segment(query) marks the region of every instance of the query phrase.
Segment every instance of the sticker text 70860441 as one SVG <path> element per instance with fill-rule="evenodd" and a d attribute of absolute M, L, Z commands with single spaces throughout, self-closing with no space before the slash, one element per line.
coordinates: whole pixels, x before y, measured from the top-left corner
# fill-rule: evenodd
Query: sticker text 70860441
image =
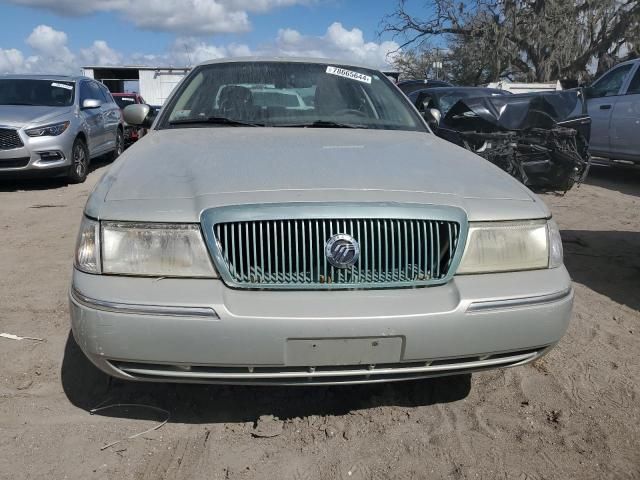
<path fill-rule="evenodd" d="M 353 71 L 337 67 L 332 66 L 328 66 L 326 70 L 326 74 L 336 75 L 342 77 L 347 78 L 369 84 L 371 84 L 372 77 Z"/>

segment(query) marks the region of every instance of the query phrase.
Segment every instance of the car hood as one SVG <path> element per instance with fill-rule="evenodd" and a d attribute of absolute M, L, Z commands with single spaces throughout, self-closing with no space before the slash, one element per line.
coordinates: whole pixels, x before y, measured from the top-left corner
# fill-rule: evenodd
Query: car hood
<path fill-rule="evenodd" d="M 535 205 L 538 218 L 545 214 L 534 195 L 510 176 L 480 157 L 429 134 L 419 132 L 349 129 L 211 127 L 172 129 L 153 131 L 126 151 L 105 176 L 89 203 L 94 215 L 102 218 L 165 221 L 197 221 L 202 210 L 212 207 L 237 204 L 281 202 L 391 202 L 452 204 L 463 207 L 476 201 L 487 205 L 506 200 L 531 215 L 530 208 Z"/>
<path fill-rule="evenodd" d="M 68 114 L 74 109 L 70 107 L 28 106 L 16 105 L 0 105 L 0 125 L 10 126 L 18 128 L 26 125 L 30 125 L 34 124 L 38 125 Z"/>
<path fill-rule="evenodd" d="M 552 128 L 559 123 L 563 123 L 573 120 L 588 117 L 585 97 L 581 88 L 567 91 L 539 92 L 511 95 L 492 96 L 488 95 L 462 99 L 452 106 L 443 119 L 444 124 L 456 130 L 469 130 L 478 125 L 478 119 L 501 129 L 508 130 L 523 130 L 533 128 Z"/>

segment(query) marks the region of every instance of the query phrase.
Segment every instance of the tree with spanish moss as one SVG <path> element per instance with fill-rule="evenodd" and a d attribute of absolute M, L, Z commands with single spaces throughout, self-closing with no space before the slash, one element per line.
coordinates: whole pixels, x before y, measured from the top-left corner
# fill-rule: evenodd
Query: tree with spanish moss
<path fill-rule="evenodd" d="M 640 55 L 640 0 L 460 0 L 430 0 L 421 2 L 398 0 L 394 10 L 382 20 L 382 31 L 390 33 L 401 42 L 401 49 L 410 48 L 411 55 L 415 60 L 430 52 L 429 46 L 435 44 L 446 45 L 448 53 L 447 67 L 450 79 L 463 84 L 477 84 L 507 78 L 525 81 L 552 81 L 565 78 L 587 80 L 590 76 L 604 72 L 614 64 Z M 406 53 L 397 57 L 397 62 L 408 61 Z"/>

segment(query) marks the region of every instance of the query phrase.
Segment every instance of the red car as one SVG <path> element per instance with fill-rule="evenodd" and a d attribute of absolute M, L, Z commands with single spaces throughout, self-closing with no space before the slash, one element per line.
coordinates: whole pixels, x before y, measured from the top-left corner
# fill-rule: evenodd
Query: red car
<path fill-rule="evenodd" d="M 122 111 L 127 105 L 146 103 L 142 97 L 137 93 L 112 93 L 113 98 Z M 131 144 L 146 134 L 146 129 L 134 127 L 125 123 L 124 134 L 124 139 L 126 144 Z"/>

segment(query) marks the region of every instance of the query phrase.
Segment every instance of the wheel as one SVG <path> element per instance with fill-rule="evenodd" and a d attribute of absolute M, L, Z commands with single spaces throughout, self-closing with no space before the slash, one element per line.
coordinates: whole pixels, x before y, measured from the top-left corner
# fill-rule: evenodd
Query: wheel
<path fill-rule="evenodd" d="M 71 159 L 71 163 L 67 177 L 70 183 L 83 183 L 87 177 L 89 164 L 89 153 L 85 142 L 81 138 L 77 138 L 74 142 L 72 149 Z"/>
<path fill-rule="evenodd" d="M 109 159 L 112 161 L 116 159 L 121 155 L 124 150 L 124 137 L 123 132 L 119 127 L 117 131 L 116 141 L 116 145 L 113 151 L 109 155 Z"/>

